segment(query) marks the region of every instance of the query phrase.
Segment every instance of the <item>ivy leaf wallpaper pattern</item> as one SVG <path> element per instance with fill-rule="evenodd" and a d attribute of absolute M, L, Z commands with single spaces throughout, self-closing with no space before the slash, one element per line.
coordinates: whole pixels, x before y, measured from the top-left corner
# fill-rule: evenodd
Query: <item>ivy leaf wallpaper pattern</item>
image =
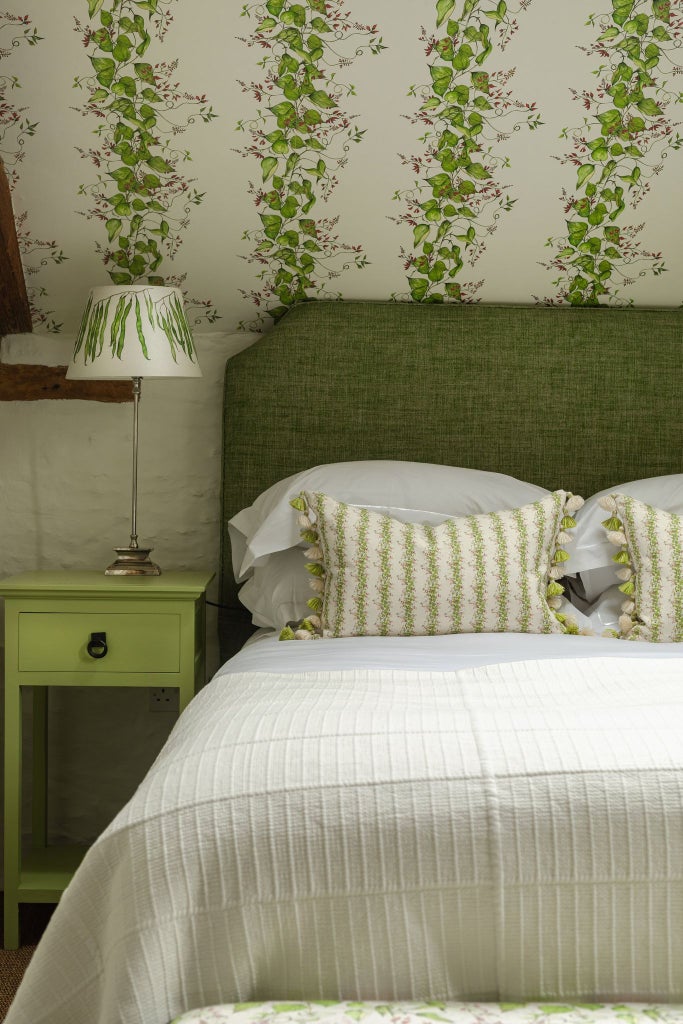
<path fill-rule="evenodd" d="M 590 16 L 588 23 L 599 31 L 598 38 L 584 52 L 602 61 L 593 72 L 596 79 L 593 89 L 572 90 L 573 98 L 588 111 L 581 126 L 561 133 L 573 146 L 559 161 L 576 169 L 575 191 L 562 191 L 567 231 L 566 237 L 550 238 L 546 244 L 558 250 L 546 267 L 560 273 L 553 281 L 557 293 L 545 301 L 550 304 L 569 302 L 573 305 L 621 304 L 629 301 L 625 290 L 646 274 L 658 275 L 667 270 L 661 253 L 645 250 L 637 238 L 645 225 L 628 223 L 628 208 L 635 209 L 648 195 L 670 152 L 681 149 L 680 123 L 670 121 L 670 108 L 683 101 L 683 93 L 671 87 L 670 78 L 682 74 L 683 8 L 667 0 L 613 0 L 611 13 Z"/>
<path fill-rule="evenodd" d="M 172 8 L 175 0 L 87 0 L 89 22 L 85 25 L 75 17 L 75 31 L 80 34 L 91 66 L 90 74 L 75 77 L 74 86 L 88 94 L 80 113 L 99 122 L 93 133 L 97 138 L 96 145 L 77 151 L 97 169 L 94 182 L 80 185 L 78 192 L 91 202 L 83 216 L 102 224 L 107 238 L 95 246 L 113 284 L 149 283 L 182 286 L 186 276 L 168 274 L 167 265 L 177 254 L 190 221 L 191 209 L 201 203 L 205 195 L 194 187 L 195 179 L 185 177 L 180 166 L 191 159 L 190 150 L 179 148 L 177 139 L 199 118 L 207 124 L 217 116 L 204 95 L 188 94 L 174 79 L 179 60 L 148 62 L 154 35 L 161 44 L 173 22 Z M 212 300 L 185 296 L 185 302 L 196 323 L 215 321 L 219 316 Z"/>
<path fill-rule="evenodd" d="M 237 130 L 250 134 L 250 144 L 239 152 L 259 162 L 260 180 L 249 187 L 261 226 L 245 230 L 243 238 L 254 244 L 245 262 L 257 267 L 258 288 L 240 290 L 260 311 L 252 323 L 241 322 L 240 328 L 258 329 L 283 315 L 293 303 L 316 297 L 337 298 L 341 293 L 327 290 L 327 285 L 352 265 L 361 269 L 368 264 L 361 244 L 342 243 L 336 233 L 337 219 L 311 216 L 319 199 L 327 201 L 338 183 L 352 144 L 361 143 L 364 134 L 342 108 L 343 98 L 354 93 L 354 86 L 338 77 L 338 71 L 351 66 L 356 58 L 367 53 L 378 55 L 385 47 L 376 25 L 359 24 L 339 0 L 307 0 L 307 4 L 270 0 L 265 4 L 245 4 L 241 15 L 256 21 L 253 33 L 242 41 L 265 52 L 259 63 L 261 81 L 240 81 L 243 92 L 250 93 L 260 106 L 254 119 L 238 121 Z"/>
<path fill-rule="evenodd" d="M 88 283 L 158 280 L 181 287 L 196 328 L 213 332 L 267 328 L 294 303 L 324 297 L 449 302 L 680 305 L 683 250 L 683 192 L 680 177 L 683 0 L 582 0 L 550 6 L 550 0 L 270 0 L 58 0 L 9 0 L 0 12 L 0 143 L 12 185 L 19 238 L 36 329 L 77 331 Z"/>
<path fill-rule="evenodd" d="M 31 121 L 27 113 L 28 107 L 15 104 L 16 90 L 21 88 L 21 80 L 16 74 L 5 72 L 6 63 L 24 43 L 31 48 L 43 40 L 28 15 L 5 12 L 0 14 L 0 97 L 0 155 L 4 164 L 10 190 L 14 195 L 14 210 L 18 244 L 23 266 L 33 326 L 49 333 L 60 333 L 63 324 L 57 322 L 52 315 L 54 311 L 45 308 L 44 302 L 47 298 L 47 290 L 34 280 L 43 265 L 49 262 L 60 264 L 67 258 L 56 242 L 36 239 L 28 227 L 28 211 L 17 209 L 16 191 L 20 178 L 20 167 L 26 156 L 26 143 L 35 136 L 40 123 Z"/>
<path fill-rule="evenodd" d="M 420 302 L 470 301 L 484 281 L 462 283 L 460 276 L 466 265 L 472 268 L 486 249 L 487 239 L 496 231 L 501 213 L 510 211 L 516 201 L 496 176 L 511 165 L 500 144 L 523 126 L 533 131 L 542 124 L 535 103 L 518 100 L 507 86 L 515 71 L 496 68 L 494 49 L 503 51 L 519 27 L 516 16 L 528 7 L 532 0 L 526 0 L 513 12 L 503 0 L 492 6 L 491 0 L 465 0 L 461 5 L 452 0 L 438 0 L 436 7 L 436 34 L 423 30 L 420 38 L 431 61 L 428 67 L 431 84 L 411 87 L 409 95 L 421 98 L 420 108 L 409 120 L 426 130 L 419 140 L 427 145 L 423 154 L 400 157 L 419 177 L 413 188 L 393 194 L 406 210 L 395 220 L 412 228 L 412 245 L 401 247 L 400 255 L 408 274 L 409 296 L 404 296 Z"/>

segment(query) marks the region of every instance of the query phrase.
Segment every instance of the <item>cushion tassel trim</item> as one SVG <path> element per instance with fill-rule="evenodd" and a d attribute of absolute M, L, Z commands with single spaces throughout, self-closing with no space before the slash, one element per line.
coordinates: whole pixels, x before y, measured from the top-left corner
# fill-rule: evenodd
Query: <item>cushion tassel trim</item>
<path fill-rule="evenodd" d="M 297 622 L 290 622 L 280 631 L 279 640 L 316 640 L 322 637 L 321 615 L 323 608 L 325 570 L 322 562 L 323 554 L 317 529 L 311 518 L 311 512 L 303 493 L 290 501 L 290 505 L 299 513 L 297 520 L 302 540 L 310 546 L 304 554 L 311 560 L 306 563 L 306 569 L 310 576 L 310 587 L 316 594 L 306 602 L 313 614 Z"/>
<path fill-rule="evenodd" d="M 566 532 L 576 527 L 576 521 L 573 515 L 584 505 L 584 498 L 570 493 L 565 500 L 556 538 L 556 548 L 548 573 L 549 581 L 546 591 L 546 597 L 548 605 L 565 632 L 576 635 L 580 632 L 576 621 L 571 617 L 559 612 L 563 604 L 561 597 L 565 591 L 564 586 L 557 581 L 565 575 L 563 565 L 570 557 L 564 546 L 572 541 L 572 537 Z"/>
<path fill-rule="evenodd" d="M 624 525 L 617 513 L 619 509 L 616 495 L 608 495 L 599 499 L 599 505 L 611 515 L 601 522 L 606 531 L 608 541 L 621 549 L 611 558 L 619 567 L 615 572 L 618 579 L 623 580 L 618 589 L 627 597 L 621 606 L 621 614 L 618 619 L 619 631 L 609 630 L 602 634 L 621 639 L 635 639 L 631 634 L 635 626 L 640 624 L 636 615 L 636 604 L 633 598 L 636 592 L 636 580 L 628 549 L 628 542 Z"/>

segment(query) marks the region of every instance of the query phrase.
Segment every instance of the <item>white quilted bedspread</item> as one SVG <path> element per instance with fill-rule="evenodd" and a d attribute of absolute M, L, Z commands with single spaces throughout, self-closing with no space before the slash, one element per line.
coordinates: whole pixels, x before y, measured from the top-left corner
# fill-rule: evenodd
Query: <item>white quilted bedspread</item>
<path fill-rule="evenodd" d="M 243 673 L 218 677 L 193 701 L 134 797 L 93 847 L 59 905 L 27 974 L 6 1024 L 163 1024 L 191 1008 L 244 1000 L 569 1000 L 683 1002 L 683 659 L 621 658 L 519 662 L 450 672 L 360 670 L 297 674 Z"/>

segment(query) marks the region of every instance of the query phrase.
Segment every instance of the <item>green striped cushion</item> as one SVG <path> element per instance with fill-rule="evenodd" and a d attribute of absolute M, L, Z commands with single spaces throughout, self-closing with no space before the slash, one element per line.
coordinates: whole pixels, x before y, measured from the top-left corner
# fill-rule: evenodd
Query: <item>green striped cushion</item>
<path fill-rule="evenodd" d="M 314 588 L 321 592 L 308 603 L 315 614 L 299 630 L 285 629 L 281 639 L 302 638 L 321 633 L 323 637 L 425 635 L 474 632 L 513 632 L 560 633 L 569 631 L 564 617 L 556 612 L 564 588 L 557 581 L 563 574 L 562 563 L 569 557 L 561 545 L 570 539 L 565 531 L 576 524 L 571 514 L 583 501 L 564 491 L 557 491 L 537 501 L 515 509 L 448 519 L 438 525 L 407 524 L 384 514 L 348 504 L 324 494 L 305 492 L 292 503 L 301 511 L 302 535 L 312 546 L 307 553 Z"/>
<path fill-rule="evenodd" d="M 613 559 L 619 566 L 617 574 L 623 581 L 619 588 L 626 596 L 619 621 L 619 638 L 659 642 L 683 642 L 683 516 L 654 507 L 630 496 L 618 493 L 600 499 L 600 504 L 612 515 L 602 522 L 608 532 L 608 538 L 620 549 Z"/>

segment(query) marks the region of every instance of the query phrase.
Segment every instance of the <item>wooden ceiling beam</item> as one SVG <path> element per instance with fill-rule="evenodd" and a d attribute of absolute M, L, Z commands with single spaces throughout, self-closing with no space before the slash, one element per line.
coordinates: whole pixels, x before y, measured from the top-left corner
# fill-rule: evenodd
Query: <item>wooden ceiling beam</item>
<path fill-rule="evenodd" d="M 0 335 L 32 332 L 32 321 L 19 250 L 9 185 L 2 160 L 0 157 Z"/>
<path fill-rule="evenodd" d="M 32 401 L 44 399 L 72 399 L 116 403 L 131 402 L 133 398 L 131 380 L 66 380 L 67 366 L 50 366 L 27 364 L 0 364 L 0 402 L 15 401 Z"/>
<path fill-rule="evenodd" d="M 66 380 L 67 367 L 26 364 L 0 363 L 0 402 L 15 401 L 32 401 L 44 399 L 75 399 L 106 402 L 132 402 L 132 382 L 126 381 Z M 0 157 L 0 336 L 32 332 L 32 320 L 18 244 L 10 190 L 2 159 Z"/>

